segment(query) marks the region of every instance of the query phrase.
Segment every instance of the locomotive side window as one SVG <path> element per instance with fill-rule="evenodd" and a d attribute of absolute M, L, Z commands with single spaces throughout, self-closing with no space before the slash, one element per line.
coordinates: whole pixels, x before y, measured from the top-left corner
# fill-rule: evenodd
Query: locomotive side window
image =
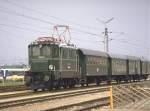
<path fill-rule="evenodd" d="M 69 49 L 65 49 L 65 47 L 62 52 L 63 52 L 63 58 L 68 59 L 70 57 L 70 53 Z"/>
<path fill-rule="evenodd" d="M 62 52 L 62 56 L 64 59 L 65 55 L 65 52 L 63 48 L 62 50 L 61 54 Z"/>
<path fill-rule="evenodd" d="M 74 50 L 70 49 L 69 50 L 69 58 L 74 58 L 75 56 L 76 55 Z"/>
<path fill-rule="evenodd" d="M 40 50 L 39 46 L 32 46 L 32 55 L 35 56 L 40 56 Z"/>
<path fill-rule="evenodd" d="M 75 58 L 76 58 L 76 50 L 72 50 L 72 56 L 70 57 Z"/>
<path fill-rule="evenodd" d="M 66 49 L 63 49 L 63 58 L 68 58 L 68 54 Z"/>
<path fill-rule="evenodd" d="M 68 51 L 69 51 L 69 58 L 72 58 L 73 54 L 73 52 L 70 48 Z"/>

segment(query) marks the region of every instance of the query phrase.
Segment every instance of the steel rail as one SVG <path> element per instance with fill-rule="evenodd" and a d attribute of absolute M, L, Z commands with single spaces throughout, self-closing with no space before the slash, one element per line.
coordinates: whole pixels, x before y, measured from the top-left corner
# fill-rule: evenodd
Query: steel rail
<path fill-rule="evenodd" d="M 109 104 L 109 97 L 102 97 L 104 98 L 100 98 L 92 100 L 85 101 L 77 103 L 70 104 L 68 105 L 60 106 L 55 108 L 51 108 L 44 110 L 41 111 L 59 111 L 63 110 L 64 111 L 68 111 L 72 110 L 72 107 L 73 109 L 73 111 L 82 111 L 91 109 L 104 106 L 108 106 Z M 73 107 L 76 107 L 75 110 Z"/>
<path fill-rule="evenodd" d="M 83 89 L 85 90 L 75 91 L 67 92 L 59 94 L 55 94 L 43 96 L 37 95 L 39 96 L 26 98 L 19 99 L 15 99 L 3 102 L 0 103 L 0 109 L 4 109 L 10 107 L 16 107 L 22 105 L 35 103 L 49 100 L 53 100 L 63 98 L 69 97 L 82 95 L 87 94 L 96 93 L 101 92 L 108 91 L 108 88 L 107 87 L 103 88 L 93 89 L 87 90 Z"/>

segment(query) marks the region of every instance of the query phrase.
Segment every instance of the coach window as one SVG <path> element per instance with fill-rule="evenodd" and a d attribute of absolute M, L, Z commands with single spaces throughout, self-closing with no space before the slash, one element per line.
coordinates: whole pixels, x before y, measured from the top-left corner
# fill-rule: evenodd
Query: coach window
<path fill-rule="evenodd" d="M 95 60 L 96 65 L 98 65 L 99 58 L 96 57 Z"/>
<path fill-rule="evenodd" d="M 98 60 L 98 64 L 100 65 L 100 57 Z"/>
<path fill-rule="evenodd" d="M 97 66 L 97 56 L 95 59 L 95 63 Z"/>
<path fill-rule="evenodd" d="M 90 63 L 93 64 L 92 59 L 92 57 L 90 57 Z"/>
<path fill-rule="evenodd" d="M 116 62 L 115 60 L 111 61 L 114 63 L 111 63 L 115 66 L 116 65 L 115 61 Z"/>
<path fill-rule="evenodd" d="M 96 57 L 94 57 L 94 64 L 96 64 Z"/>
<path fill-rule="evenodd" d="M 90 57 L 88 57 L 88 61 L 90 65 Z"/>
<path fill-rule="evenodd" d="M 93 64 L 93 60 L 91 56 L 90 59 L 90 64 Z"/>
<path fill-rule="evenodd" d="M 90 64 L 89 57 L 87 57 L 87 63 Z"/>
<path fill-rule="evenodd" d="M 100 58 L 99 63 L 101 66 L 101 60 Z"/>
<path fill-rule="evenodd" d="M 104 59 L 102 59 L 102 65 L 104 65 Z"/>
<path fill-rule="evenodd" d="M 94 62 L 96 65 L 96 57 L 94 57 Z"/>
<path fill-rule="evenodd" d="M 104 59 L 104 65 L 106 65 L 106 59 Z"/>
<path fill-rule="evenodd" d="M 92 61 L 90 56 L 89 59 L 89 64 L 92 64 Z"/>
<path fill-rule="evenodd" d="M 104 59 L 104 65 L 106 65 L 106 59 Z"/>
<path fill-rule="evenodd" d="M 98 57 L 96 63 L 97 61 L 97 66 L 99 63 L 99 59 Z"/>
<path fill-rule="evenodd" d="M 89 58 L 90 62 L 90 64 L 92 64 L 92 60 L 90 56 Z"/>
<path fill-rule="evenodd" d="M 99 58 L 97 58 L 97 65 L 99 65 Z"/>
<path fill-rule="evenodd" d="M 94 64 L 94 58 L 92 56 L 92 64 Z"/>
<path fill-rule="evenodd" d="M 92 64 L 94 64 L 94 58 L 92 56 Z"/>
<path fill-rule="evenodd" d="M 94 56 L 92 59 L 94 65 L 95 61 Z"/>
<path fill-rule="evenodd" d="M 100 58 L 98 58 L 97 62 L 99 66 L 100 62 L 99 64 Z"/>

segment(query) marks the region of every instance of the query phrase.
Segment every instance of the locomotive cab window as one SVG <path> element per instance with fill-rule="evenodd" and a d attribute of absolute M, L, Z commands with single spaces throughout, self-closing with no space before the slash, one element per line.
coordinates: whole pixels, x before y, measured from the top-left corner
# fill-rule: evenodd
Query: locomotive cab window
<path fill-rule="evenodd" d="M 64 58 L 68 58 L 68 53 L 67 49 L 63 49 L 62 52 L 63 59 Z"/>
<path fill-rule="evenodd" d="M 33 46 L 32 47 L 32 55 L 35 56 L 40 56 L 40 47 L 37 45 Z"/>
<path fill-rule="evenodd" d="M 53 47 L 53 55 L 54 57 L 58 57 L 59 55 L 59 48 L 57 47 Z"/>
<path fill-rule="evenodd" d="M 43 46 L 42 45 L 41 51 L 41 55 L 46 56 L 50 56 L 51 54 L 51 47 L 47 45 Z"/>

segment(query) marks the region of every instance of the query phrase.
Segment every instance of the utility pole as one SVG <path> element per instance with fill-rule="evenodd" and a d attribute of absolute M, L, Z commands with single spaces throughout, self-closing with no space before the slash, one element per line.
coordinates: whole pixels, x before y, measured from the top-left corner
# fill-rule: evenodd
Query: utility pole
<path fill-rule="evenodd" d="M 108 36 L 108 29 L 109 28 L 105 27 L 104 35 L 105 39 L 104 37 L 105 41 L 104 39 L 104 45 L 105 49 L 104 49 L 107 53 L 109 50 L 109 45 L 108 41 L 109 43 Z"/>
<path fill-rule="evenodd" d="M 104 50 L 105 52 L 109 52 L 109 33 L 113 33 L 111 32 L 109 32 L 108 29 L 107 24 L 111 22 L 114 18 L 112 17 L 113 18 L 106 20 L 108 21 L 103 21 L 99 19 L 97 19 L 97 21 L 102 23 L 103 24 L 105 28 L 103 34 L 104 32 Z"/>

